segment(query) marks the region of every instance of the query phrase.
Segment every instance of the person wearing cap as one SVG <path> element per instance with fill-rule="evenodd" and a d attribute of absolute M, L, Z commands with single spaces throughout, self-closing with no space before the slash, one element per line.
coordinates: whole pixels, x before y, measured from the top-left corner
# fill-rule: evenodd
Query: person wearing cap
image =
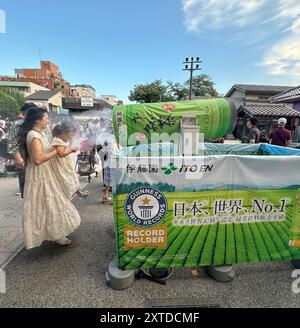
<path fill-rule="evenodd" d="M 248 143 L 254 144 L 255 143 L 259 143 L 260 141 L 261 133 L 257 126 L 257 122 L 258 122 L 256 118 L 254 117 L 252 117 L 247 120 L 247 127 L 249 128 L 248 139 Z"/>
<path fill-rule="evenodd" d="M 279 118 L 278 123 L 278 128 L 274 130 L 269 134 L 270 144 L 275 145 L 286 147 L 290 144 L 291 140 L 291 133 L 289 130 L 285 129 L 285 126 L 287 122 L 286 118 Z"/>

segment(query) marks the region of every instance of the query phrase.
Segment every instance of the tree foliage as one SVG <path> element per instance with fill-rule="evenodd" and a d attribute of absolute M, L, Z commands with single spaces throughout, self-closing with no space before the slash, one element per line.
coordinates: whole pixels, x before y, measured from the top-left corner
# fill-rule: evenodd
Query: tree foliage
<path fill-rule="evenodd" d="M 214 83 L 208 75 L 204 74 L 201 74 L 192 78 L 192 93 L 194 96 L 211 97 L 218 97 L 219 95 L 215 88 L 214 87 Z M 189 88 L 190 81 L 189 80 L 185 82 L 186 87 Z"/>
<path fill-rule="evenodd" d="M 5 89 L 1 89 L 0 91 L 2 91 L 4 92 L 15 99 L 20 107 L 22 107 L 25 102 L 25 98 L 23 94 L 17 90 L 16 89 L 6 88 Z"/>
<path fill-rule="evenodd" d="M 18 103 L 15 98 L 7 94 L 6 92 L 0 91 L 0 115 L 5 118 L 9 117 L 8 118 L 12 119 L 16 118 L 19 112 L 19 109 L 20 107 Z"/>
<path fill-rule="evenodd" d="M 137 183 L 125 184 L 127 183 L 122 183 L 117 185 L 117 194 L 129 193 L 138 188 L 143 187 L 152 187 L 157 189 L 161 191 L 168 192 L 174 192 L 175 190 L 175 186 L 165 183 L 161 183 L 161 182 L 154 184 L 145 183 L 139 182 L 135 182 Z"/>
<path fill-rule="evenodd" d="M 189 80 L 182 84 L 182 83 L 170 81 L 166 81 L 166 84 L 163 84 L 161 80 L 154 80 L 153 82 L 146 84 L 139 84 L 134 86 L 133 90 L 130 91 L 129 100 L 134 101 L 140 103 L 163 102 L 172 101 L 177 101 L 181 100 L 188 99 L 189 93 Z M 208 97 L 218 97 L 219 95 L 214 86 L 213 82 L 209 76 L 205 74 L 203 74 L 193 77 L 192 84 L 192 95 L 197 96 Z"/>
<path fill-rule="evenodd" d="M 188 89 L 186 86 L 178 82 L 167 81 L 167 92 L 170 99 L 174 101 L 177 101 L 185 99 L 188 95 L 189 90 Z"/>
<path fill-rule="evenodd" d="M 148 103 L 155 102 L 168 101 L 170 100 L 167 94 L 167 86 L 163 85 L 161 80 L 154 80 L 153 82 L 146 84 L 141 84 L 135 85 L 133 90 L 130 91 L 129 100 L 134 101 L 141 103 Z"/>

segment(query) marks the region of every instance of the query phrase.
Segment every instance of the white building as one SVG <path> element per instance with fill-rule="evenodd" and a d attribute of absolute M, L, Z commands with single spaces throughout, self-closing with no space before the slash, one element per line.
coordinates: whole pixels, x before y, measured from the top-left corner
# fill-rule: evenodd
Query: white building
<path fill-rule="evenodd" d="M 118 104 L 118 100 L 116 96 L 114 95 L 102 95 L 100 99 L 104 100 L 105 101 L 110 104 L 110 105 L 115 106 Z"/>
<path fill-rule="evenodd" d="M 96 98 L 96 90 L 92 86 L 83 84 L 84 85 L 76 85 L 70 86 L 70 92 L 72 96 L 77 98 L 86 97 Z"/>
<path fill-rule="evenodd" d="M 33 94 L 29 96 L 26 98 L 26 102 L 31 102 L 36 104 L 39 105 L 45 106 L 49 112 L 59 114 L 61 113 L 62 103 L 62 99 L 63 95 L 61 91 L 38 91 Z"/>

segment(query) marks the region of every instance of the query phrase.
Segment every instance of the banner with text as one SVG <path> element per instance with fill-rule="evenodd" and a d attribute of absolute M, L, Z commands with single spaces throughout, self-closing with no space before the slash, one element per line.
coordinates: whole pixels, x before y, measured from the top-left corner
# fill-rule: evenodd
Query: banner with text
<path fill-rule="evenodd" d="M 189 158 L 174 158 L 168 163 L 163 163 L 163 158 L 150 158 L 146 161 L 133 163 L 129 157 L 121 160 L 129 161 L 116 170 L 116 183 L 114 193 L 114 213 L 117 235 L 118 261 L 119 267 L 123 269 L 181 267 L 203 266 L 290 259 L 300 259 L 300 177 L 299 172 L 300 156 L 259 156 L 217 155 Z"/>

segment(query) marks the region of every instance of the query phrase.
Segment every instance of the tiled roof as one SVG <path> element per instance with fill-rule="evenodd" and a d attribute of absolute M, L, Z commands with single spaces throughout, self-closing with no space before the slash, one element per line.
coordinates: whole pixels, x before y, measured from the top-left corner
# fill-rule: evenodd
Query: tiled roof
<path fill-rule="evenodd" d="M 300 112 L 297 111 L 289 107 L 285 104 L 279 104 L 269 103 L 265 102 L 267 103 L 245 103 L 247 104 L 241 106 L 239 110 L 239 111 L 243 111 L 247 113 L 252 116 L 260 116 L 289 117 L 300 117 Z"/>
<path fill-rule="evenodd" d="M 297 86 L 272 97 L 271 100 L 273 102 L 289 102 L 300 101 L 300 86 Z"/>
<path fill-rule="evenodd" d="M 230 96 L 234 89 L 237 89 L 242 90 L 246 92 L 268 93 L 275 93 L 273 94 L 284 92 L 282 91 L 286 91 L 292 88 L 292 86 L 283 86 L 265 85 L 245 84 L 234 84 L 231 88 L 226 94 L 225 96 Z"/>
<path fill-rule="evenodd" d="M 51 98 L 59 92 L 56 91 L 38 91 L 32 94 L 25 98 L 28 100 L 47 100 Z"/>

